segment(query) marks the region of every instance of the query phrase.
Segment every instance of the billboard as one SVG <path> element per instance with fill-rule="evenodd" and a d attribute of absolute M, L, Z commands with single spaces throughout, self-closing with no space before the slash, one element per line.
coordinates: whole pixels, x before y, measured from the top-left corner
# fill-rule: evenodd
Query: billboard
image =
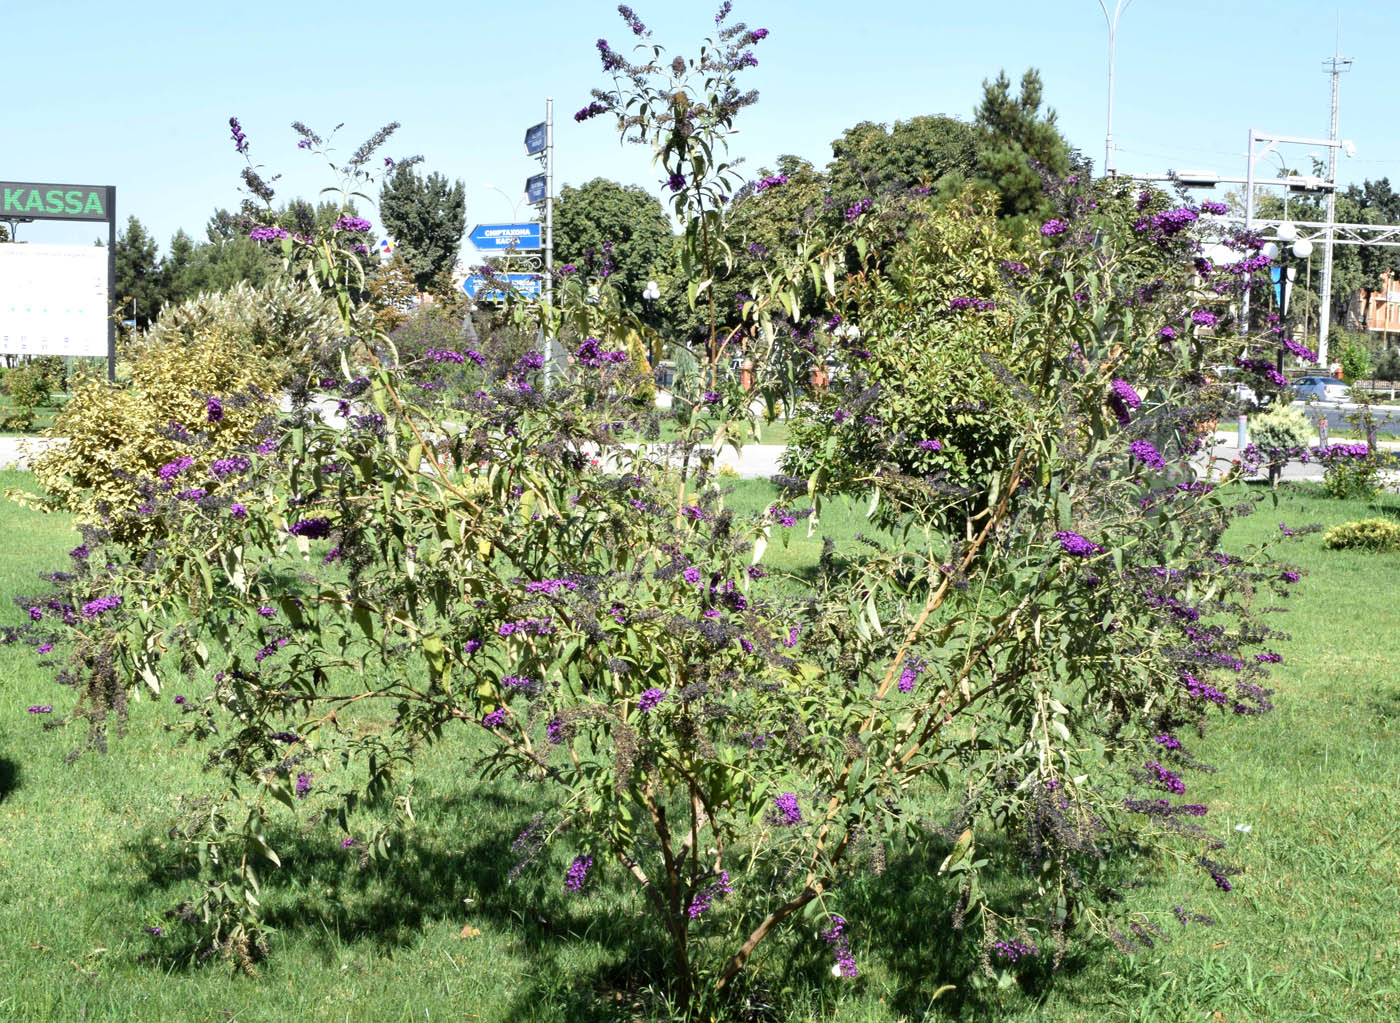
<path fill-rule="evenodd" d="M 108 356 L 109 252 L 105 247 L 37 244 L 0 244 L 0 353 L 28 355 Z"/>

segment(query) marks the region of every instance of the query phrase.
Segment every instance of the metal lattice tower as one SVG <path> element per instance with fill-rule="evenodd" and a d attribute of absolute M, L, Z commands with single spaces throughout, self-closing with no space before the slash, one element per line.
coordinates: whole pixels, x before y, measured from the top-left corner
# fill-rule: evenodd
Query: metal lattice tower
<path fill-rule="evenodd" d="M 1330 129 L 1329 138 L 1333 144 L 1328 151 L 1328 171 L 1327 178 L 1334 186 L 1327 194 L 1326 228 L 1323 241 L 1324 253 L 1319 316 L 1319 335 L 1318 362 L 1325 367 L 1327 363 L 1327 336 L 1330 325 L 1335 213 L 1335 189 L 1337 166 L 1339 87 L 1340 74 L 1350 70 L 1354 59 L 1339 55 L 1339 43 L 1333 56 L 1324 61 L 1324 68 L 1331 76 Z"/>

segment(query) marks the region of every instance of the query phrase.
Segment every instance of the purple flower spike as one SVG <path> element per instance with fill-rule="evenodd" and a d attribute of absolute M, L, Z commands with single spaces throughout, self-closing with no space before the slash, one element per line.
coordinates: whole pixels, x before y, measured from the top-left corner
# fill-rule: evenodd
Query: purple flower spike
<path fill-rule="evenodd" d="M 587 875 L 593 864 L 593 857 L 585 854 L 575 858 L 568 869 L 564 885 L 566 891 L 578 893 L 583 889 Z"/>

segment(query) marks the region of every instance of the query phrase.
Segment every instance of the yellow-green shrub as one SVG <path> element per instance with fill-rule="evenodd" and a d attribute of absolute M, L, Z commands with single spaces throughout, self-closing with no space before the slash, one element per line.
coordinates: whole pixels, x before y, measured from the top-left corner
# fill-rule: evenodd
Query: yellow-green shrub
<path fill-rule="evenodd" d="M 34 464 L 35 478 L 46 493 L 46 505 L 75 513 L 81 521 L 104 524 L 116 534 L 129 539 L 148 529 L 134 513 L 142 501 L 140 483 L 151 478 L 159 467 L 183 455 L 198 454 L 201 472 L 211 460 L 230 455 L 254 441 L 256 424 L 270 411 L 278 380 L 277 365 L 246 344 L 246 334 L 221 323 L 155 337 L 146 335 L 125 352 L 132 365 L 130 384 L 115 384 L 87 377 L 73 388 L 72 397 L 56 417 L 49 435 L 68 439 L 66 443 L 50 448 Z M 210 444 L 196 448 L 173 437 L 171 423 L 210 438 Z M 233 402 L 230 397 L 255 389 L 269 396 L 266 402 Z M 219 422 L 209 422 L 208 396 L 223 400 L 223 414 Z"/>
<path fill-rule="evenodd" d="M 1400 525 L 1387 519 L 1374 518 L 1365 520 L 1348 522 L 1328 529 L 1323 540 L 1324 547 L 1330 549 L 1363 549 L 1375 551 L 1391 551 L 1400 550 Z"/>
<path fill-rule="evenodd" d="M 257 287 L 242 281 L 223 292 L 199 294 L 179 304 L 167 307 L 148 331 L 132 340 L 125 354 L 138 359 L 147 347 L 163 345 L 178 339 L 191 344 L 213 327 L 276 365 L 283 382 L 306 375 L 307 355 L 318 346 L 340 335 L 342 327 L 333 301 L 303 284 L 277 277 Z"/>

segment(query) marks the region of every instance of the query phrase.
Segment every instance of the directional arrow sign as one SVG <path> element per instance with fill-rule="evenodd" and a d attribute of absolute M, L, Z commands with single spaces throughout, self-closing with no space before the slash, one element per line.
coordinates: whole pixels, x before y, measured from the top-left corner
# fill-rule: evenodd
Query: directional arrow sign
<path fill-rule="evenodd" d="M 506 224 L 485 224 L 477 225 L 473 228 L 469 237 L 471 242 L 477 249 L 492 250 L 536 250 L 541 248 L 541 225 L 536 222 Z"/>
<path fill-rule="evenodd" d="M 489 302 L 500 302 L 506 300 L 506 293 L 501 288 L 485 292 L 487 285 L 485 277 L 480 274 L 471 274 L 461 283 L 462 290 L 470 297 L 478 301 Z M 527 297 L 537 297 L 541 292 L 541 279 L 539 274 L 527 273 L 508 273 L 499 275 L 496 279 L 507 284 L 518 294 Z"/>

